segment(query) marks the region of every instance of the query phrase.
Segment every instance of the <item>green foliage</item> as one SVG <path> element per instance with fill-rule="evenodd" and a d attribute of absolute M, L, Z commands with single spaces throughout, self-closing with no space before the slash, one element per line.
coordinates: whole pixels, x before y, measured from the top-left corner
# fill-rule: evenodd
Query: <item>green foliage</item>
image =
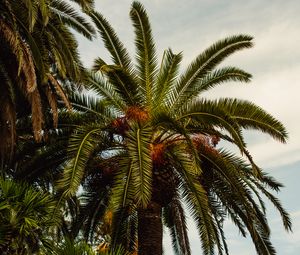
<path fill-rule="evenodd" d="M 130 17 L 134 26 L 136 53 L 136 64 L 132 63 L 128 52 L 107 20 L 97 12 L 90 13 L 107 50 L 111 55 L 112 64 L 108 64 L 100 58 L 96 58 L 93 70 L 88 74 L 87 81 L 88 85 L 97 95 L 93 100 L 86 95 L 79 96 L 75 93 L 72 97 L 73 103 L 77 110 L 94 116 L 76 130 L 69 140 L 70 157 L 59 185 L 65 194 L 74 195 L 79 186 L 83 185 L 88 202 L 80 208 L 82 222 L 88 237 L 92 238 L 97 227 L 96 223 L 106 209 L 114 212 L 111 234 L 111 250 L 121 243 L 126 251 L 134 251 L 141 243 L 137 244 L 138 214 L 153 202 L 161 206 L 165 225 L 170 229 L 175 254 L 190 254 L 190 250 L 184 209 L 180 201 L 184 200 L 197 226 L 204 254 L 229 254 L 222 223 L 229 217 L 244 236 L 250 235 L 259 254 L 276 254 L 270 240 L 270 233 L 263 196 L 271 201 L 281 214 L 284 226 L 287 230 L 291 230 L 291 223 L 288 215 L 279 202 L 267 189 L 279 190 L 281 185 L 262 171 L 255 163 L 246 146 L 243 135 L 244 130 L 252 129 L 264 132 L 280 142 L 286 142 L 287 133 L 283 125 L 271 115 L 251 102 L 229 98 L 210 100 L 202 98 L 202 93 L 228 81 L 249 82 L 252 75 L 236 67 L 219 67 L 220 63 L 236 52 L 251 47 L 253 37 L 246 35 L 239 35 L 228 37 L 215 43 L 197 56 L 183 73 L 179 76 L 179 67 L 183 54 L 174 54 L 171 49 L 165 51 L 160 66 L 157 65 L 155 47 L 149 19 L 141 3 L 133 2 Z M 216 145 L 221 140 L 228 141 L 239 148 L 241 156 L 235 156 Z M 87 205 L 98 208 L 98 213 L 83 213 Z M 97 135 L 88 135 L 89 127 L 93 127 Z M 93 162 L 97 162 L 95 168 L 88 168 Z M 100 134 L 105 134 L 105 140 Z"/>
<path fill-rule="evenodd" d="M 157 64 L 155 45 L 148 16 L 142 4 L 133 1 L 130 13 L 135 35 L 136 63 L 132 62 L 127 50 L 107 20 L 99 13 L 93 10 L 93 0 L 74 0 L 93 21 L 111 57 L 111 64 L 98 57 L 91 71 L 84 71 L 79 59 L 76 40 L 68 28 L 73 29 L 90 39 L 94 36 L 94 28 L 66 2 L 59 0 L 1 1 L 0 34 L 1 49 L 0 68 L 0 98 L 3 106 L 0 110 L 1 161 L 9 154 L 11 161 L 7 160 L 8 169 L 2 174 L 22 180 L 22 174 L 33 186 L 8 180 L 0 180 L 0 248 L 8 254 L 20 254 L 40 252 L 48 254 L 95 254 L 91 247 L 95 247 L 102 241 L 110 241 L 110 249 L 100 254 L 126 254 L 136 251 L 144 243 L 138 242 L 138 219 L 151 203 L 157 205 L 163 212 L 163 221 L 170 231 L 175 254 L 190 254 L 184 203 L 196 224 L 204 254 L 229 254 L 222 222 L 230 218 L 243 236 L 250 235 L 258 254 L 275 254 L 275 250 L 270 241 L 270 230 L 266 216 L 265 198 L 272 202 L 279 212 L 286 230 L 291 231 L 291 220 L 279 201 L 269 190 L 279 191 L 282 185 L 260 169 L 248 151 L 243 136 L 244 130 L 252 129 L 265 133 L 280 142 L 286 142 L 287 132 L 281 122 L 255 104 L 243 100 L 228 98 L 209 100 L 202 97 L 202 93 L 228 81 L 249 82 L 251 78 L 250 74 L 236 67 L 218 67 L 225 59 L 238 51 L 251 47 L 253 38 L 247 35 L 236 35 L 218 41 L 197 56 L 182 74 L 178 73 L 183 54 L 174 54 L 171 49 L 165 50 L 161 64 Z M 240 150 L 241 156 L 234 155 L 218 146 L 220 140 L 230 142 Z M 45 133 L 44 126 L 49 123 L 50 111 L 53 117 L 53 129 Z M 73 113 L 58 108 L 59 97 L 70 110 L 72 103 Z M 30 121 L 33 126 L 35 140 L 42 143 L 36 144 L 28 133 Z M 17 128 L 22 128 L 17 149 L 14 154 Z M 84 84 L 92 93 L 75 88 L 77 82 Z M 58 202 L 41 189 L 52 191 Z M 107 223 L 105 216 L 110 211 L 112 215 Z M 42 108 L 47 108 L 46 115 Z"/>
<path fill-rule="evenodd" d="M 65 238 L 65 240 L 61 243 L 56 246 L 52 251 L 47 251 L 46 254 L 57 255 L 95 255 L 97 254 L 93 251 L 92 247 L 85 242 L 83 241 L 76 242 L 67 238 Z"/>
<path fill-rule="evenodd" d="M 5 254 L 30 254 L 38 251 L 40 247 L 46 244 L 51 235 L 51 231 L 60 224 L 60 218 L 59 214 L 53 214 L 56 205 L 55 201 L 51 195 L 42 191 L 37 188 L 31 187 L 24 183 L 20 183 L 10 180 L 1 178 L 0 183 L 0 250 Z"/>
<path fill-rule="evenodd" d="M 4 142 L 0 147 L 0 157 L 7 161 L 12 157 L 12 152 L 15 148 L 16 134 L 16 116 L 20 118 L 30 116 L 32 124 L 33 134 L 36 141 L 40 142 L 44 139 L 45 119 L 45 108 L 51 108 L 54 128 L 57 128 L 57 102 L 59 97 L 69 106 L 62 84 L 71 80 L 77 82 L 83 79 L 84 71 L 78 53 L 76 40 L 70 29 L 71 27 L 91 40 L 95 32 L 94 28 L 67 3 L 59 0 L 43 0 L 5 1 L 0 2 L 0 41 L 1 45 L 0 54 L 0 75 L 1 79 L 0 88 L 3 93 L 0 98 L 3 103 L 0 113 L 0 124 L 3 128 L 0 137 Z M 78 1 L 85 8 L 91 8 L 93 0 Z"/>

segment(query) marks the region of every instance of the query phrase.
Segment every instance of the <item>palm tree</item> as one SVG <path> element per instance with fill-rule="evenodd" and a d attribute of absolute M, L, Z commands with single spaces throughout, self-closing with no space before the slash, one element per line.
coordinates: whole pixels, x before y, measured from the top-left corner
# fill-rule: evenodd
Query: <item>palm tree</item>
<path fill-rule="evenodd" d="M 270 231 L 266 216 L 266 211 L 261 194 L 271 201 L 280 212 L 286 230 L 291 230 L 291 223 L 288 215 L 276 197 L 271 194 L 269 189 L 279 190 L 282 185 L 265 173 L 256 165 L 246 147 L 242 131 L 246 129 L 254 129 L 265 133 L 281 142 L 286 142 L 287 132 L 281 123 L 261 108 L 248 101 L 229 98 L 210 100 L 201 97 L 202 93 L 224 82 L 234 81 L 249 82 L 252 75 L 236 67 L 217 67 L 224 59 L 238 51 L 252 46 L 252 37 L 247 35 L 232 36 L 217 42 L 200 54 L 195 59 L 182 74 L 178 74 L 182 53 L 175 54 L 169 49 L 165 51 L 160 66 L 157 65 L 155 47 L 147 14 L 140 3 L 133 2 L 130 15 L 135 30 L 136 62 L 134 66 L 125 48 L 108 22 L 101 14 L 94 12 L 90 14 L 112 58 L 112 65 L 107 64 L 100 58 L 96 59 L 94 67 L 87 80 L 90 87 L 98 97 L 79 94 L 70 95 L 74 107 L 83 114 L 90 114 L 96 117 L 76 129 L 69 140 L 68 154 L 70 159 L 64 165 L 64 174 L 57 184 L 65 198 L 75 195 L 80 185 L 87 186 L 94 191 L 106 191 L 103 193 L 93 192 L 89 209 L 85 211 L 89 219 L 97 219 L 99 209 L 106 206 L 110 210 L 114 211 L 111 247 L 121 243 L 130 251 L 138 247 L 138 254 L 162 254 L 162 227 L 164 223 L 170 230 L 176 254 L 190 254 L 183 200 L 197 225 L 204 254 L 213 254 L 217 247 L 219 254 L 229 254 L 223 230 L 223 220 L 229 217 L 245 237 L 249 233 L 259 254 L 276 254 L 270 240 Z M 220 140 L 229 142 L 238 147 L 241 153 L 246 159 L 237 156 L 217 146 Z M 104 186 L 102 180 L 108 176 L 114 179 Z"/>
<path fill-rule="evenodd" d="M 24 183 L 20 183 L 7 179 L 0 178 L 0 248 L 1 254 L 31 254 L 35 253 L 41 249 L 41 246 L 47 247 L 51 241 L 51 228 L 57 227 L 60 224 L 59 219 L 61 218 L 58 213 L 53 214 L 56 204 L 54 199 L 48 194 L 42 191 L 36 187 L 32 187 Z"/>
<path fill-rule="evenodd" d="M 3 0 L 0 4 L 1 15 L 0 20 L 0 41 L 1 45 L 0 54 L 0 86 L 1 94 L 0 98 L 2 105 L 0 112 L 1 139 L 0 152 L 2 158 L 12 155 L 15 147 L 16 137 L 16 119 L 30 114 L 35 140 L 40 142 L 43 138 L 45 122 L 43 104 L 52 110 L 54 129 L 57 125 L 57 98 L 61 99 L 69 107 L 68 101 L 61 83 L 69 81 L 79 81 L 83 75 L 83 70 L 77 50 L 77 43 L 69 28 L 74 29 L 91 40 L 94 33 L 94 28 L 68 4 L 62 1 L 52 0 L 39 1 L 35 0 L 11 1 Z M 86 10 L 92 7 L 93 0 L 80 0 L 76 1 Z"/>

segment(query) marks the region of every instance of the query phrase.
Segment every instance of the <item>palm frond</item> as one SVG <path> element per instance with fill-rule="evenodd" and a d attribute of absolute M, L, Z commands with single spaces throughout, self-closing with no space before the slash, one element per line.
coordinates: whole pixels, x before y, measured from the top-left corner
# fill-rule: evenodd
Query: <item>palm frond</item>
<path fill-rule="evenodd" d="M 79 80 L 81 70 L 80 69 L 80 62 L 78 53 L 76 49 L 77 47 L 77 43 L 74 37 L 66 28 L 60 24 L 52 24 L 50 21 L 47 26 L 52 36 L 48 37 L 51 44 L 51 52 L 55 55 L 56 59 L 56 63 L 61 68 L 57 71 L 62 71 L 61 75 L 64 79 L 68 75 L 75 80 Z"/>
<path fill-rule="evenodd" d="M 34 64 L 30 50 L 27 44 L 22 41 L 19 34 L 14 31 L 11 27 L 2 20 L 0 20 L 0 32 L 9 45 L 11 49 L 17 60 L 18 68 L 18 76 L 22 73 L 25 77 L 25 85 L 24 92 L 27 93 L 31 92 L 35 90 L 37 85 L 36 82 L 36 76 Z"/>
<path fill-rule="evenodd" d="M 98 142 L 102 141 L 104 139 L 99 126 L 92 126 L 88 127 L 84 127 L 76 129 L 70 139 L 68 149 L 70 160 L 66 163 L 63 175 L 61 179 L 57 183 L 58 187 L 63 191 L 63 196 L 67 197 L 75 194 L 77 190 L 84 175 L 85 168 L 87 163 L 91 156 Z"/>
<path fill-rule="evenodd" d="M 205 254 L 213 254 L 214 247 L 216 243 L 217 236 L 213 224 L 214 224 L 210 209 L 208 202 L 207 194 L 200 183 L 196 179 L 200 176 L 195 174 L 194 165 L 184 153 L 181 152 L 183 151 L 176 146 L 171 151 L 172 157 L 177 170 L 178 174 L 182 179 L 180 188 L 182 192 L 183 197 L 192 216 L 196 222 L 202 244 L 202 249 Z"/>
<path fill-rule="evenodd" d="M 79 111 L 82 115 L 82 113 L 86 115 L 94 115 L 92 119 L 96 122 L 96 116 L 100 118 L 101 118 L 104 123 L 108 123 L 110 122 L 118 116 L 109 106 L 111 105 L 106 101 L 107 100 L 101 99 L 93 95 L 89 95 L 78 91 L 73 91 L 68 93 L 71 105 L 72 105 L 73 109 Z"/>
<path fill-rule="evenodd" d="M 180 63 L 182 59 L 182 55 L 181 53 L 177 54 L 173 54 L 173 53 L 170 48 L 164 52 L 164 53 L 157 80 L 153 89 L 155 94 L 154 97 L 153 101 L 155 102 L 155 108 L 159 108 L 163 100 L 167 101 L 165 104 L 168 105 L 168 99 L 169 99 L 167 95 L 168 89 L 173 86 L 173 85 L 176 80 Z"/>
<path fill-rule="evenodd" d="M 14 158 L 14 162 L 22 162 L 22 164 L 16 169 L 14 174 L 14 178 L 18 180 L 22 180 L 26 179 L 27 182 L 32 183 L 37 182 L 43 187 L 43 183 L 52 182 L 55 178 L 61 171 L 60 167 L 67 158 L 67 137 L 60 137 L 60 139 L 57 139 L 56 134 L 51 134 L 49 131 L 49 140 L 54 141 L 51 145 L 37 144 L 31 139 L 27 141 L 26 140 L 22 141 L 22 137 L 19 138 L 17 149 Z"/>
<path fill-rule="evenodd" d="M 264 186 L 258 182 L 259 181 L 253 179 L 254 184 L 258 187 L 258 188 L 272 203 L 279 212 L 281 216 L 283 223 L 284 226 L 287 231 L 292 231 L 292 223 L 289 215 L 285 209 L 282 206 L 278 198 L 277 198 L 272 194 L 264 188 Z"/>
<path fill-rule="evenodd" d="M 31 33 L 21 20 L 17 17 L 16 16 L 16 21 L 18 25 L 22 28 L 23 35 L 26 39 L 31 51 L 33 60 L 36 68 L 39 72 L 38 74 L 41 76 L 41 80 L 44 81 L 45 79 L 44 74 L 45 76 L 46 64 L 44 59 L 43 61 L 42 52 L 43 45 L 39 44 L 37 38 L 36 39 L 34 35 L 37 33 L 35 31 Z"/>
<path fill-rule="evenodd" d="M 185 119 L 189 119 L 197 122 L 209 124 L 215 127 L 220 127 L 218 128 L 225 129 L 229 133 L 243 154 L 245 151 L 245 143 L 242 136 L 240 128 L 235 121 L 223 108 L 218 105 L 213 101 L 209 100 L 197 100 L 190 106 L 181 113 L 179 119 L 183 120 Z"/>
<path fill-rule="evenodd" d="M 226 215 L 222 207 L 221 203 L 215 196 L 215 195 L 210 192 L 208 194 L 210 209 L 212 212 L 213 217 L 214 221 L 213 227 L 216 234 L 216 250 L 218 250 L 219 255 L 224 255 L 224 250 L 227 255 L 228 255 L 228 251 L 224 233 L 223 230 L 223 222 L 225 218 Z"/>
<path fill-rule="evenodd" d="M 40 240 L 44 238 L 46 230 L 52 227 L 59 226 L 60 222 L 60 214 L 55 214 L 53 218 L 52 216 L 55 206 L 55 202 L 53 198 L 50 194 L 43 192 L 37 188 L 21 182 L 16 182 L 9 179 L 4 180 L 2 177 L 0 180 L 0 192 L 1 196 L 0 200 L 1 230 L 4 237 L 4 243 L 0 243 L 0 247 L 1 251 L 5 251 L 7 247 L 9 253 L 16 253 L 16 250 L 21 250 L 26 253 L 30 254 L 34 253 L 35 245 L 40 242 Z M 11 238 L 6 239 L 6 235 Z"/>
<path fill-rule="evenodd" d="M 68 99 L 67 95 L 63 89 L 62 87 L 57 80 L 58 79 L 55 79 L 53 75 L 49 73 L 47 73 L 48 78 L 50 82 L 55 89 L 57 95 L 61 98 L 65 105 L 68 110 L 71 110 L 71 105 L 69 100 Z"/>
<path fill-rule="evenodd" d="M 120 96 L 127 104 L 128 106 L 132 106 L 139 105 L 141 102 L 139 90 L 139 88 L 135 81 L 127 70 L 114 65 L 108 65 L 101 59 L 99 58 L 95 60 L 94 69 L 95 71 L 99 71 L 105 75 L 110 83 L 115 85 L 115 86 L 117 90 L 116 91 Z"/>
<path fill-rule="evenodd" d="M 150 200 L 152 192 L 152 161 L 150 155 L 150 149 L 151 129 L 148 127 L 140 127 L 136 124 L 133 124 L 127 134 L 128 140 L 126 145 L 130 159 L 131 159 L 133 179 L 133 184 L 135 188 L 136 194 L 135 193 L 136 204 L 141 206 L 145 208 Z"/>
<path fill-rule="evenodd" d="M 109 23 L 103 16 L 103 15 L 95 11 L 94 11 L 90 13 L 90 16 L 98 29 L 98 33 L 99 32 L 107 50 L 109 51 L 112 57 L 113 63 L 118 66 L 125 69 L 125 70 L 130 72 L 132 68 L 131 65 L 131 61 L 128 53 L 126 49 L 122 43 L 119 39 L 114 30 Z"/>
<path fill-rule="evenodd" d="M 79 233 L 79 231 L 83 229 L 83 234 L 85 237 L 86 241 L 93 243 L 99 229 L 103 223 L 103 217 L 107 209 L 109 197 L 110 190 L 105 187 L 105 183 L 100 183 L 104 185 L 97 185 L 100 187 L 94 187 L 93 190 L 90 186 L 80 197 L 82 203 L 80 207 L 80 211 L 78 217 L 74 230 L 71 232 Z"/>
<path fill-rule="evenodd" d="M 131 251 L 135 249 L 135 247 L 137 239 L 137 211 L 133 209 L 129 210 L 130 209 L 126 207 L 124 208 L 120 208 L 114 213 L 113 218 L 113 225 L 112 230 L 113 228 L 112 236 L 111 251 L 113 251 L 119 247 L 120 243 L 127 251 Z"/>
<path fill-rule="evenodd" d="M 135 198 L 136 191 L 136 187 L 134 186 L 133 173 L 133 165 L 131 160 L 128 155 L 125 154 L 119 158 L 119 170 L 115 175 L 114 179 L 114 183 L 111 196 L 111 206 L 115 211 L 119 208 L 124 208 L 131 205 L 133 202 Z"/>
<path fill-rule="evenodd" d="M 171 202 L 168 206 L 164 208 L 164 215 L 163 213 L 165 223 L 167 226 L 169 228 L 172 240 L 172 243 L 175 254 L 184 254 L 188 255 L 191 254 L 187 228 L 186 218 L 182 204 L 179 199 L 178 194 L 174 197 Z"/>
<path fill-rule="evenodd" d="M 23 0 L 22 2 L 24 3 L 28 13 L 27 17 L 27 21 L 29 29 L 32 33 L 35 24 L 36 24 L 38 18 L 38 14 L 39 8 L 38 10 L 38 5 L 35 1 L 29 0 Z"/>
<path fill-rule="evenodd" d="M 240 127 L 247 129 L 256 129 L 270 135 L 275 139 L 279 141 L 285 143 L 287 136 L 287 132 L 282 123 L 280 122 L 271 115 L 255 104 L 248 101 L 235 99 L 226 98 L 214 102 L 230 115 L 232 119 L 233 119 L 237 122 Z"/>
<path fill-rule="evenodd" d="M 217 195 L 227 210 L 233 221 L 237 225 L 243 235 L 247 234 L 244 231 L 244 225 L 250 234 L 252 239 L 256 246 L 258 253 L 262 253 L 267 252 L 266 254 L 275 254 L 274 248 L 272 246 L 269 239 L 269 229 L 264 213 L 260 211 L 255 202 L 252 198 L 251 194 L 246 185 L 241 186 L 244 190 L 242 194 L 238 194 L 237 192 L 233 191 L 231 187 L 223 183 L 223 185 L 221 179 L 219 180 L 213 190 Z M 219 179 L 218 172 L 215 172 L 214 179 Z"/>
<path fill-rule="evenodd" d="M 87 243 L 82 240 L 78 241 L 76 241 L 66 236 L 64 237 L 64 241 L 55 245 L 54 248 L 52 245 L 52 249 L 49 249 L 48 253 L 45 253 L 50 255 L 76 255 L 80 254 L 91 255 L 96 255 L 91 246 Z"/>
<path fill-rule="evenodd" d="M 88 12 L 94 8 L 94 0 L 70 0 L 76 3 L 82 7 L 85 12 L 90 13 Z"/>
<path fill-rule="evenodd" d="M 43 135 L 44 115 L 43 115 L 41 99 L 39 92 L 36 90 L 35 90 L 27 95 L 31 106 L 31 114 L 32 126 L 35 140 L 39 143 L 42 139 Z"/>
<path fill-rule="evenodd" d="M 267 174 L 263 172 L 262 171 L 262 176 L 260 180 L 265 184 L 263 185 L 268 185 L 266 186 L 277 192 L 281 191 L 280 190 L 280 188 L 284 187 L 284 185 L 276 180 L 274 177 L 270 176 Z"/>
<path fill-rule="evenodd" d="M 28 45 L 23 42 L 21 42 L 21 45 L 23 53 L 23 59 L 21 69 L 24 74 L 24 75 L 26 78 L 26 89 L 29 93 L 34 91 L 37 87 L 36 75 L 34 63 L 32 56 L 32 54 L 28 46 Z"/>
<path fill-rule="evenodd" d="M 95 34 L 95 30 L 87 20 L 78 14 L 76 10 L 71 7 L 70 5 L 65 2 L 58 0 L 56 0 L 51 3 L 50 7 L 51 11 L 56 14 L 61 21 L 65 24 L 76 30 L 79 33 L 83 35 L 87 38 L 91 40 Z"/>
<path fill-rule="evenodd" d="M 237 51 L 242 49 L 252 47 L 252 37 L 247 35 L 238 35 L 226 38 L 217 42 L 208 48 L 195 59 L 189 66 L 185 72 L 180 78 L 178 82 L 174 87 L 170 87 L 170 93 L 174 99 L 171 103 L 171 107 L 175 110 L 177 106 L 180 106 L 180 102 L 182 102 L 182 97 L 186 91 L 190 90 L 199 79 L 205 77 L 205 75 L 212 71 L 214 68 L 226 58 Z"/>
<path fill-rule="evenodd" d="M 228 255 L 229 255 L 229 252 L 226 240 L 224 231 L 223 230 L 223 222 L 224 218 L 219 219 L 219 214 L 214 211 L 214 208 L 213 210 L 213 214 L 219 234 L 222 241 L 222 245 L 219 240 L 219 242 L 218 247 L 220 255 L 222 255 L 224 249 L 225 254 Z"/>
<path fill-rule="evenodd" d="M 42 23 L 45 27 L 46 26 L 49 20 L 49 15 L 50 17 L 49 10 L 49 5 L 47 4 L 47 0 L 39 0 L 38 3 L 38 7 L 41 14 L 42 19 Z"/>
<path fill-rule="evenodd" d="M 191 85 L 187 91 L 186 89 L 177 105 L 186 104 L 190 102 L 194 99 L 198 97 L 204 92 L 222 83 L 227 82 L 233 81 L 244 82 L 250 82 L 250 78 L 253 77 L 248 73 L 242 70 L 235 67 L 225 67 L 218 69 L 207 73 L 202 79 L 202 77 L 197 80 L 199 81 L 195 81 L 192 86 Z"/>
<path fill-rule="evenodd" d="M 201 153 L 201 158 L 211 165 L 211 169 L 208 170 L 218 175 L 214 175 L 214 178 L 218 178 L 220 174 L 222 177 L 218 182 L 219 186 L 223 186 L 222 182 L 227 182 L 231 188 L 229 188 L 233 190 L 230 192 L 236 194 L 235 199 L 239 201 L 240 205 L 244 207 L 246 214 L 249 214 L 248 218 L 252 217 L 251 216 L 256 218 L 256 224 L 261 226 L 267 234 L 270 232 L 269 227 L 267 223 L 265 212 L 264 204 L 261 199 L 259 195 L 252 185 L 249 185 L 247 180 L 245 177 L 245 170 L 248 171 L 248 165 L 244 163 L 240 164 L 235 164 L 241 161 L 235 157 L 224 151 L 221 151 L 217 153 L 210 150 L 199 149 L 206 152 Z M 252 196 L 251 190 L 256 194 L 259 201 L 261 205 L 261 209 L 254 200 Z M 216 186 L 211 190 L 218 189 Z M 243 168 L 244 165 L 246 169 Z M 205 179 L 205 174 L 203 178 Z M 248 187 L 251 189 L 249 191 Z"/>
<path fill-rule="evenodd" d="M 0 133 L 0 138 L 1 142 L 0 147 L 0 158 L 5 159 L 11 159 L 15 148 L 16 136 L 16 121 L 15 102 L 14 93 L 12 89 L 13 88 L 13 84 L 10 78 L 2 68 L 1 61 L 0 62 L 0 80 L 3 82 L 0 86 L 1 91 L 0 100 L 1 104 L 0 111 L 0 124 L 1 128 Z"/>
<path fill-rule="evenodd" d="M 133 2 L 132 7 L 130 13 L 130 15 L 135 31 L 136 59 L 137 59 L 137 69 L 141 87 L 145 96 L 145 104 L 151 109 L 152 102 L 153 98 L 153 92 L 154 80 L 156 72 L 156 59 L 155 46 L 153 41 L 151 29 L 147 14 L 142 5 L 138 2 Z"/>
<path fill-rule="evenodd" d="M 53 127 L 56 128 L 57 128 L 58 120 L 58 116 L 57 101 L 56 94 L 52 91 L 51 86 L 50 88 L 48 84 L 46 87 L 45 85 L 44 91 L 46 95 L 49 105 L 50 106 L 53 119 Z"/>
<path fill-rule="evenodd" d="M 87 86 L 94 91 L 100 96 L 104 98 L 110 105 L 112 107 L 120 112 L 124 111 L 125 108 L 126 110 L 126 104 L 118 94 L 115 85 L 105 81 L 101 76 L 99 73 L 91 72 L 90 72 L 88 77 L 87 80 Z"/>

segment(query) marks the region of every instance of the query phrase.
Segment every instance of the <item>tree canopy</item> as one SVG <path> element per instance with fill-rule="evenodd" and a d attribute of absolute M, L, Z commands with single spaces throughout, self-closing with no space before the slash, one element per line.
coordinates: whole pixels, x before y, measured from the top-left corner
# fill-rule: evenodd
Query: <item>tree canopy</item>
<path fill-rule="evenodd" d="M 181 72 L 182 53 L 176 53 L 167 48 L 159 62 L 148 14 L 140 2 L 132 2 L 130 16 L 134 29 L 136 54 L 134 61 L 113 28 L 103 15 L 95 10 L 91 0 L 75 1 L 94 24 L 94 27 L 65 1 L 51 0 L 25 0 L 21 1 L 2 1 L 0 21 L 0 81 L 1 98 L 0 121 L 1 152 L 0 209 L 0 250 L 7 254 L 28 254 L 36 252 L 40 254 L 162 254 L 163 225 L 168 228 L 175 254 L 191 254 L 186 218 L 187 212 L 191 215 L 197 227 L 203 254 L 229 254 L 223 226 L 225 220 L 230 219 L 244 237 L 250 236 L 258 254 L 277 254 L 270 240 L 270 228 L 266 215 L 265 199 L 270 201 L 280 213 L 284 228 L 291 231 L 291 222 L 288 214 L 272 191 L 279 191 L 282 185 L 258 166 L 248 150 L 244 135 L 245 130 L 257 130 L 282 143 L 286 142 L 287 132 L 282 123 L 260 107 L 250 101 L 231 98 L 206 99 L 203 93 L 221 84 L 230 82 L 247 83 L 251 81 L 251 74 L 235 66 L 221 66 L 223 61 L 239 51 L 252 47 L 253 37 L 243 34 L 227 37 L 216 42 L 195 57 L 193 61 Z M 96 58 L 90 71 L 86 69 L 81 64 L 75 38 L 70 28 L 92 40 L 97 30 L 111 58 L 109 63 L 100 57 Z M 234 145 L 240 153 L 233 153 L 224 146 L 224 141 Z"/>

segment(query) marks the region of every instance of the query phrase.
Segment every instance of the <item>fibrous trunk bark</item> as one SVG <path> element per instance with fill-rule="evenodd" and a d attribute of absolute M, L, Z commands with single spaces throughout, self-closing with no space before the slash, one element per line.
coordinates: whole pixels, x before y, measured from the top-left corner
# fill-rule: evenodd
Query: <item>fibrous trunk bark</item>
<path fill-rule="evenodd" d="M 138 214 L 138 255 L 162 255 L 162 240 L 163 236 L 162 219 L 162 206 L 158 203 L 152 200 L 145 209 L 139 209 Z"/>

